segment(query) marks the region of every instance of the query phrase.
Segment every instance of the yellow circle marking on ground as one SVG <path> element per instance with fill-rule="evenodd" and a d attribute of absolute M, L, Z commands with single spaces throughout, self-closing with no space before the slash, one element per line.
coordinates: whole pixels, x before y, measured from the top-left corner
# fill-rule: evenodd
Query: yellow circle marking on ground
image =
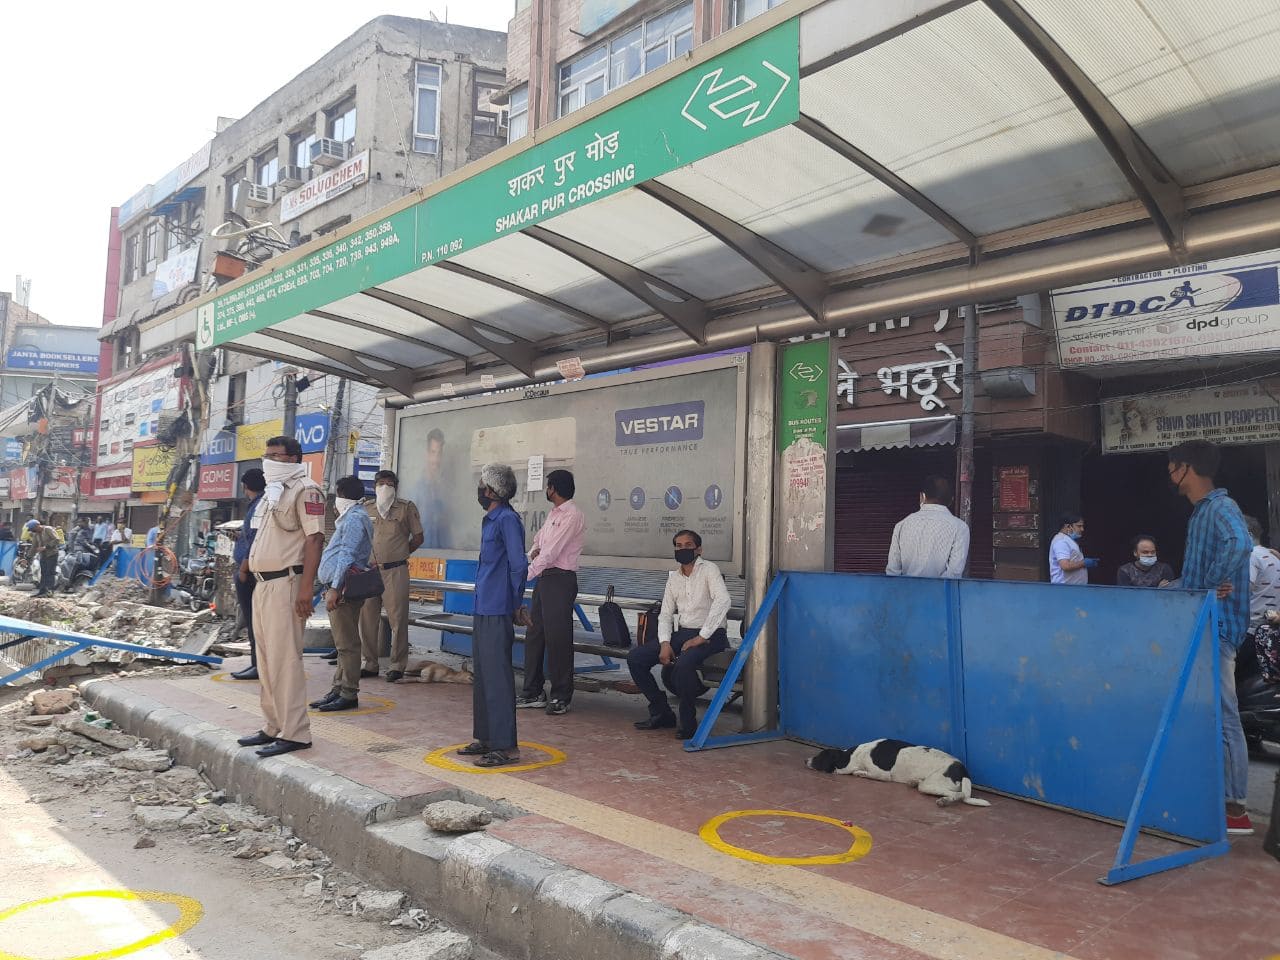
<path fill-rule="evenodd" d="M 440 748 L 425 756 L 424 763 L 452 771 L 475 774 L 513 773 L 534 770 L 563 763 L 568 757 L 565 753 L 552 747 L 527 741 L 519 741 L 518 746 L 524 750 L 535 750 L 547 755 L 547 759 L 543 760 L 488 768 L 474 766 L 467 758 L 456 760 L 448 756 L 468 744 L 462 743 Z"/>
<path fill-rule="evenodd" d="M 174 904 L 180 909 L 179 917 L 170 925 L 137 941 L 113 949 L 63 958 L 59 960 L 110 960 L 143 950 L 179 936 L 196 925 L 202 918 L 204 910 L 200 901 L 182 895 L 158 891 L 96 890 L 72 892 L 23 903 L 0 912 L 0 924 L 14 916 L 33 908 L 75 899 L 92 898 Z M 9 953 L 0 948 L 0 960 L 39 960 L 31 956 Z"/>
<path fill-rule="evenodd" d="M 863 858 L 872 848 L 872 838 L 865 830 L 837 819 L 821 815 L 782 810 L 740 810 L 722 814 L 710 820 L 700 828 L 699 834 L 702 840 L 718 851 L 750 862 L 779 865 L 832 865 L 855 861 Z M 838 854 L 795 857 L 780 857 L 767 855 L 730 844 L 720 837 L 719 830 L 725 823 L 738 818 L 766 816 L 804 819 L 834 825 L 851 834 L 854 839 L 848 850 Z"/>

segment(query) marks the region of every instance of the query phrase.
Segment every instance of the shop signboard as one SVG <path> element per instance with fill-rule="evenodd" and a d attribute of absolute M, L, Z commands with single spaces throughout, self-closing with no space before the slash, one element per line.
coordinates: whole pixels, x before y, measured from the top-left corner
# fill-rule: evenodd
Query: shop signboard
<path fill-rule="evenodd" d="M 77 470 L 73 467 L 55 467 L 45 481 L 45 497 L 50 498 L 70 499 L 75 497 L 76 491 Z"/>
<path fill-rule="evenodd" d="M 1235 355 L 1280 350 L 1280 250 L 1193 264 L 1054 291 L 1052 300 L 1061 364 L 1070 367 L 1192 357 Z"/>
<path fill-rule="evenodd" d="M 161 263 L 155 273 L 151 297 L 154 301 L 177 291 L 194 282 L 198 271 L 201 248 L 201 244 L 197 242 L 194 246 L 176 253 Z"/>
<path fill-rule="evenodd" d="M 94 471 L 92 487 L 93 497 L 100 499 L 124 499 L 129 497 L 131 491 L 132 473 L 132 463 L 127 466 L 110 468 Z"/>
<path fill-rule="evenodd" d="M 200 306 L 197 311 L 197 348 L 209 349 L 431 264 L 447 260 L 499 238 L 636 185 L 792 123 L 799 118 L 799 25 L 795 18 L 681 74 L 561 134 L 529 148 L 405 209 L 325 246 L 306 257 L 270 270 Z"/>
<path fill-rule="evenodd" d="M 213 465 L 236 462 L 236 451 L 237 437 L 234 431 L 225 429 L 215 430 L 211 428 L 206 432 L 205 441 L 202 446 L 200 459 L 201 465 Z"/>
<path fill-rule="evenodd" d="M 97 374 L 99 358 L 98 330 L 94 328 L 68 327 L 49 325 L 19 325 L 14 328 L 5 362 L 9 369 L 22 370 L 54 371 L 85 374 Z"/>
<path fill-rule="evenodd" d="M 540 458 L 545 472 L 563 468 L 574 472 L 579 502 L 587 521 L 585 552 L 589 557 L 655 561 L 669 566 L 673 534 L 686 527 L 700 532 L 706 558 L 731 564 L 738 562 L 742 457 L 744 430 L 745 357 L 737 356 L 647 372 L 551 386 L 404 412 L 398 415 L 395 464 L 402 496 L 418 504 L 425 531 L 424 548 L 455 556 L 472 555 L 479 546 L 482 519 L 474 497 L 481 466 L 494 461 L 513 469 L 519 487 L 512 506 L 522 514 L 529 543 L 549 512 L 542 484 L 528 487 L 529 462 Z M 361 460 L 362 480 L 371 473 Z"/>
<path fill-rule="evenodd" d="M 295 423 L 295 437 L 302 447 L 304 454 L 324 451 L 328 443 L 329 431 L 329 415 L 324 413 L 298 414 Z"/>
<path fill-rule="evenodd" d="M 235 460 L 240 461 L 260 459 L 264 456 L 267 440 L 282 435 L 284 427 L 283 419 L 279 418 L 273 420 L 237 427 L 236 432 L 236 445 Z"/>
<path fill-rule="evenodd" d="M 366 182 L 370 174 L 370 152 L 366 150 L 336 167 L 325 172 L 292 191 L 283 195 L 280 202 L 280 223 L 286 223 Z"/>
<path fill-rule="evenodd" d="M 325 466 L 325 452 L 312 453 L 304 454 L 302 461 L 307 468 L 308 476 L 315 482 L 323 487 L 325 484 L 324 470 Z"/>
<path fill-rule="evenodd" d="M 12 461 L 21 461 L 23 454 L 23 446 L 21 441 L 15 438 L 4 438 L 4 459 Z"/>
<path fill-rule="evenodd" d="M 33 468 L 22 467 L 9 471 L 11 499 L 16 500 L 25 500 L 33 496 Z"/>
<path fill-rule="evenodd" d="M 779 402 L 778 445 L 781 458 L 781 487 L 779 505 L 779 522 L 785 531 L 780 549 L 780 562 L 786 569 L 824 569 L 826 560 L 830 410 L 833 400 L 831 381 L 833 342 L 826 338 L 784 346 L 779 353 Z"/>
<path fill-rule="evenodd" d="M 162 410 L 177 410 L 180 404 L 181 379 L 174 375 L 181 358 L 175 354 L 148 365 L 133 375 L 104 387 L 99 414 L 96 466 L 101 467 L 132 464 L 132 445 L 153 441 Z"/>
<path fill-rule="evenodd" d="M 234 499 L 237 494 L 236 486 L 237 468 L 235 462 L 224 462 L 217 464 L 201 466 L 198 475 L 198 496 L 204 500 L 215 500 Z"/>
<path fill-rule="evenodd" d="M 136 491 L 165 492 L 173 462 L 173 452 L 171 448 L 163 448 L 155 444 L 136 446 L 132 450 L 133 466 L 130 490 Z"/>
<path fill-rule="evenodd" d="M 1280 377 L 1250 383 L 1106 400 L 1102 407 L 1104 452 L 1116 453 L 1166 450 L 1178 443 L 1194 439 L 1229 445 L 1280 442 Z"/>

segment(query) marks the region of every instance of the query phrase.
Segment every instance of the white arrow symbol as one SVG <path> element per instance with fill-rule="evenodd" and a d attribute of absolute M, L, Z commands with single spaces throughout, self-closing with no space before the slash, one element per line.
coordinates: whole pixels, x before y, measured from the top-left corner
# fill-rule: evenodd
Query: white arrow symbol
<path fill-rule="evenodd" d="M 718 68 L 702 76 L 681 112 L 683 116 L 700 129 L 707 130 L 707 124 L 689 112 L 697 99 L 709 100 L 704 106 L 721 119 L 727 120 L 740 114 L 748 115 L 742 122 L 743 128 L 767 119 L 791 81 L 790 76 L 767 60 L 762 60 L 761 65 L 782 80 L 771 101 L 761 110 L 762 96 L 751 97 L 759 85 L 743 73 L 723 81 L 723 68 Z"/>

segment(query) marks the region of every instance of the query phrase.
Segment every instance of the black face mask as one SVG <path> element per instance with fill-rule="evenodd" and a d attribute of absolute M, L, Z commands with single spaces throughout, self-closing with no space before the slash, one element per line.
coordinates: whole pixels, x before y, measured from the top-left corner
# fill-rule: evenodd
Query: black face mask
<path fill-rule="evenodd" d="M 554 491 L 549 489 L 545 495 L 548 502 L 554 503 L 553 493 Z"/>
<path fill-rule="evenodd" d="M 695 549 L 676 549 L 674 552 L 674 557 L 677 562 L 682 565 L 687 565 L 694 562 L 697 555 Z"/>
<path fill-rule="evenodd" d="M 1171 474 L 1169 481 L 1169 489 L 1176 495 L 1180 495 L 1180 485 L 1189 471 L 1189 468 L 1184 468 L 1181 475 L 1176 480 Z"/>
<path fill-rule="evenodd" d="M 479 488 L 477 492 L 477 500 L 482 509 L 489 510 L 494 500 L 486 494 L 486 488 Z"/>

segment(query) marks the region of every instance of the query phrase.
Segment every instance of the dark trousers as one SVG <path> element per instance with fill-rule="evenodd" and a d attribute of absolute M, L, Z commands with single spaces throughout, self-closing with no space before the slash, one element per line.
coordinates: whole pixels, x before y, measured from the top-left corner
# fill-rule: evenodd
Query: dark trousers
<path fill-rule="evenodd" d="M 476 615 L 473 619 L 472 651 L 474 672 L 473 697 L 473 737 L 490 749 L 509 752 L 517 749 L 515 690 L 512 656 L 514 629 L 511 615 Z"/>
<path fill-rule="evenodd" d="M 710 636 L 707 643 L 684 652 L 682 646 L 700 632 L 694 628 L 682 628 L 673 634 L 671 644 L 677 656 L 671 672 L 672 683 L 679 698 L 678 730 L 691 735 L 696 726 L 696 699 L 704 690 L 696 669 L 709 657 L 728 648 L 727 633 L 723 627 Z M 661 691 L 652 673 L 653 667 L 659 664 L 660 643 L 651 643 L 631 648 L 627 656 L 628 666 L 633 680 L 648 700 L 650 716 L 656 719 L 670 717 L 672 712 L 666 696 Z"/>
<path fill-rule="evenodd" d="M 541 693 L 548 676 L 551 684 L 550 699 L 571 703 L 573 692 L 573 671 L 574 667 L 573 630 L 574 604 L 578 593 L 576 572 L 549 568 L 538 577 L 531 601 L 531 624 L 525 636 L 523 696 L 534 697 Z"/>
<path fill-rule="evenodd" d="M 235 575 L 235 587 L 238 603 L 247 628 L 252 668 L 256 669 L 257 663 L 256 641 L 253 623 L 253 596 L 257 580 L 251 576 L 247 582 L 241 582 L 237 571 Z"/>
<path fill-rule="evenodd" d="M 1280 860 L 1280 769 L 1276 774 L 1269 828 L 1263 842 L 1264 850 L 1269 853 L 1278 860 Z"/>
<path fill-rule="evenodd" d="M 54 588 L 58 563 L 58 552 L 54 551 L 40 553 L 41 573 L 37 591 L 44 592 L 51 592 Z"/>

